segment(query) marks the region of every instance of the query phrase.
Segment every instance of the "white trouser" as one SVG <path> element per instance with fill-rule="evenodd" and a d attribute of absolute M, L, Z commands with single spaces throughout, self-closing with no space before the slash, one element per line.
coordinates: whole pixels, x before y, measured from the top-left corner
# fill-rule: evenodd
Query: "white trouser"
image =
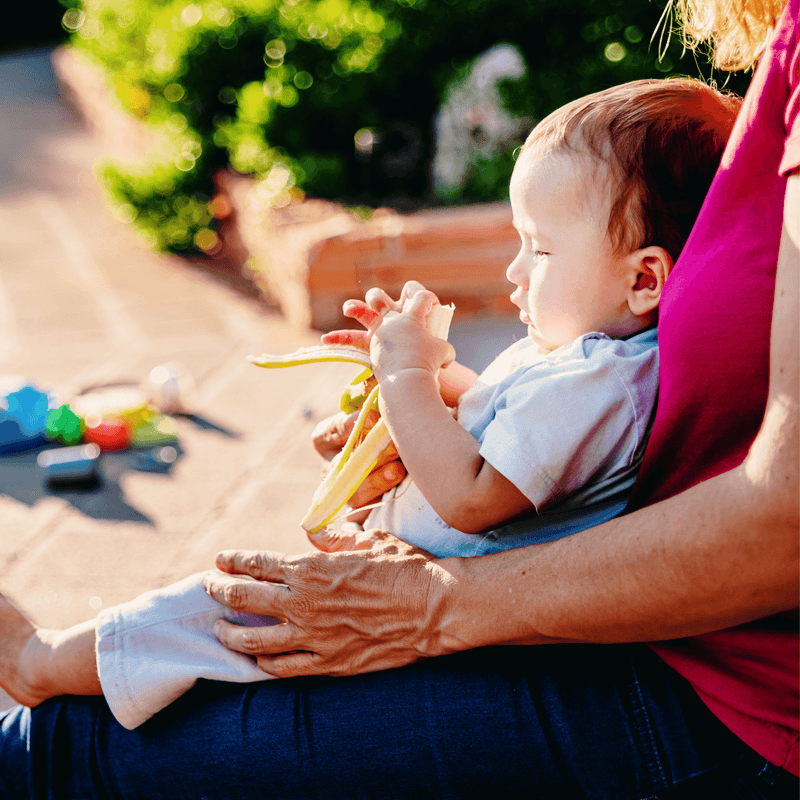
<path fill-rule="evenodd" d="M 263 681 L 272 677 L 259 669 L 254 658 L 228 650 L 218 641 L 213 632 L 214 623 L 221 618 L 252 627 L 278 624 L 273 618 L 232 611 L 210 597 L 203 587 L 203 572 L 168 587 L 147 593 L 131 602 L 104 610 L 98 615 L 96 645 L 98 670 L 103 693 L 115 717 L 126 728 L 133 729 L 183 694 L 200 678 L 241 683 Z"/>

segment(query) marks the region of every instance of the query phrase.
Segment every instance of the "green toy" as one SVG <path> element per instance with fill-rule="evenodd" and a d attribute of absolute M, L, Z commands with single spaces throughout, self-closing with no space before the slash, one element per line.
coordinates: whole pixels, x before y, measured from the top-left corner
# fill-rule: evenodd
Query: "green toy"
<path fill-rule="evenodd" d="M 76 445 L 82 439 L 82 421 L 66 404 L 50 412 L 47 417 L 45 425 L 45 433 L 48 439 L 69 446 Z"/>

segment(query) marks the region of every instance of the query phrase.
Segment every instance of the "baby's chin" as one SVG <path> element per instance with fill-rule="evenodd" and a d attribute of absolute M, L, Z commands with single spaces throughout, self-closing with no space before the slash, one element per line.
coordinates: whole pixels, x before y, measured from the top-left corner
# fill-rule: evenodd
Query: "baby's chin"
<path fill-rule="evenodd" d="M 556 347 L 544 339 L 536 327 L 532 323 L 528 322 L 527 325 L 528 337 L 534 341 L 542 351 L 550 353 L 557 348 L 557 344 Z"/>

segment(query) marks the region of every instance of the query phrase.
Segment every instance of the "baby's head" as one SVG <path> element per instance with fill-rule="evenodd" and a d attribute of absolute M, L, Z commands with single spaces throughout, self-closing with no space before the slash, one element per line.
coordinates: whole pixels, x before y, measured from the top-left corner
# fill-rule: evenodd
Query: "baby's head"
<path fill-rule="evenodd" d="M 662 287 L 690 232 L 719 163 L 742 101 L 692 79 L 634 81 L 582 98 L 560 108 L 536 126 L 523 147 L 512 176 L 510 192 L 514 221 L 522 240 L 522 248 L 506 274 L 518 287 L 512 295 L 532 338 L 549 351 L 591 330 L 617 337 L 628 336 L 655 324 Z"/>

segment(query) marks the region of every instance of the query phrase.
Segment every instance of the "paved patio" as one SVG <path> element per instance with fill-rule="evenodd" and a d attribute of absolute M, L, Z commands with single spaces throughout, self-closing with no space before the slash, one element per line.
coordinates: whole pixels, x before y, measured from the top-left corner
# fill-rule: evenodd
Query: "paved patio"
<path fill-rule="evenodd" d="M 248 353 L 287 352 L 317 341 L 311 332 L 299 333 L 254 300 L 179 260 L 151 254 L 130 228 L 114 219 L 104 204 L 91 168 L 103 154 L 103 143 L 61 98 L 47 50 L 0 58 L 0 279 L 0 378 L 17 375 L 65 399 L 91 385 L 117 381 L 143 381 L 155 365 L 180 360 L 196 380 L 197 392 L 191 416 L 179 418 L 178 458 L 168 470 L 143 471 L 135 451 L 103 455 L 101 488 L 85 493 L 48 491 L 36 463 L 36 451 L 0 457 L 0 588 L 40 625 L 59 628 L 92 617 L 98 610 L 212 565 L 215 551 L 230 546 L 300 552 L 308 548 L 298 524 L 319 477 L 319 462 L 308 441 L 315 422 L 335 410 L 342 387 L 357 371 L 356 367 L 325 365 L 266 372 L 245 362 Z M 455 328 L 456 345 L 476 368 L 512 339 L 508 320 L 499 321 L 493 338 L 472 319 Z M 8 698 L 0 695 L 0 708 L 9 706 Z"/>
<path fill-rule="evenodd" d="M 335 410 L 338 394 L 357 368 L 321 366 L 266 372 L 245 362 L 248 353 L 285 352 L 316 342 L 314 334 L 299 334 L 257 303 L 177 259 L 152 255 L 129 228 L 109 215 L 91 169 L 101 152 L 97 138 L 60 98 L 47 51 L 0 59 L 0 263 L 0 376 L 17 375 L 65 398 L 88 386 L 111 381 L 143 381 L 154 366 L 176 359 L 184 364 L 198 385 L 192 416 L 179 418 L 179 459 L 166 471 L 139 470 L 138 454 L 132 451 L 102 456 L 102 488 L 86 493 L 53 493 L 46 488 L 36 464 L 36 451 L 0 458 L 0 588 L 41 626 L 65 626 L 93 616 L 97 610 L 211 565 L 215 551 L 226 546 L 259 547 L 297 553 L 308 548 L 298 524 L 319 477 L 319 463 L 308 442 L 315 421 Z"/>

